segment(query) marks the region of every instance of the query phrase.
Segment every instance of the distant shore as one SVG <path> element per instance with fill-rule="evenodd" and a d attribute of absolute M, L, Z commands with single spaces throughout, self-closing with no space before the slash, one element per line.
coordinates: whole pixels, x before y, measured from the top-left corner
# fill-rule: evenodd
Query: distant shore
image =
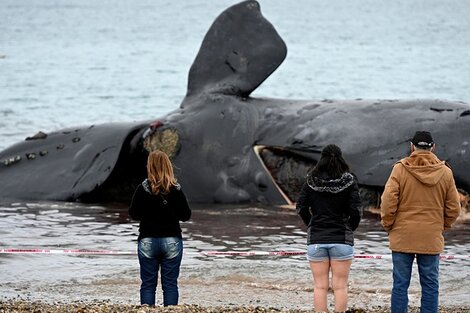
<path fill-rule="evenodd" d="M 155 312 L 164 313 L 272 313 L 276 312 L 283 313 L 310 313 L 314 310 L 284 309 L 256 306 L 220 306 L 210 307 L 195 305 L 182 305 L 167 307 L 160 307 L 162 306 L 153 307 L 134 305 L 118 304 L 114 304 L 110 301 L 84 302 L 60 303 L 62 302 L 51 303 L 18 299 L 7 299 L 5 300 L 0 300 L 0 313 L 21 313 L 25 312 L 46 313 L 60 313 L 65 312 L 70 313 L 74 312 L 79 313 L 95 313 L 108 312 L 121 313 L 151 313 Z M 351 313 L 387 313 L 391 311 L 388 307 L 374 307 L 370 308 L 351 308 Z M 466 313 L 470 312 L 470 306 L 464 307 L 440 307 L 439 313 Z M 414 307 L 408 312 L 413 313 L 419 312 L 419 308 Z"/>

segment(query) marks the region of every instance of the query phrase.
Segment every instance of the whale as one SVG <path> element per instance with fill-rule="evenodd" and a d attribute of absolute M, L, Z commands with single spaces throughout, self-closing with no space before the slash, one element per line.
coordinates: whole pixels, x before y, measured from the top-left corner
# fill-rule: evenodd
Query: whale
<path fill-rule="evenodd" d="M 338 144 L 358 181 L 364 206 L 375 206 L 392 169 L 393 164 L 410 153 L 410 139 L 416 130 L 427 130 L 431 132 L 437 145 L 436 154 L 451 166 L 458 189 L 465 194 L 470 192 L 470 163 L 468 159 L 470 130 L 470 105 L 464 102 L 438 99 L 324 99 L 302 100 L 250 96 L 286 59 L 287 46 L 274 27 L 262 14 L 259 2 L 248 0 L 229 7 L 218 16 L 208 30 L 188 74 L 187 92 L 179 107 L 165 115 L 134 123 L 112 123 L 79 126 L 51 132 L 39 132 L 0 152 L 0 196 L 3 201 L 32 200 L 75 201 L 99 203 L 116 202 L 129 202 L 135 188 L 146 176 L 146 160 L 148 153 L 157 149 L 166 152 L 174 164 L 175 174 L 190 203 L 256 203 L 274 205 L 293 205 L 307 173 L 318 161 L 323 147 L 331 143 Z"/>

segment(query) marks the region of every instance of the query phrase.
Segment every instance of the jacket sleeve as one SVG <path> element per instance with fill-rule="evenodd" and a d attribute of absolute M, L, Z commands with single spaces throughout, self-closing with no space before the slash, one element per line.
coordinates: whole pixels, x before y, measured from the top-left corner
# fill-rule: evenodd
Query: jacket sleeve
<path fill-rule="evenodd" d="M 349 198 L 349 222 L 350 226 L 353 231 L 356 230 L 359 225 L 362 215 L 362 206 L 359 194 L 359 190 L 357 182 L 353 183 Z"/>
<path fill-rule="evenodd" d="M 459 195 L 457 190 L 453 176 L 451 175 L 449 186 L 446 195 L 444 211 L 444 231 L 450 229 L 452 225 L 458 218 L 461 212 L 461 207 L 459 199 Z"/>
<path fill-rule="evenodd" d="M 140 190 L 143 186 L 139 185 L 134 192 L 132 199 L 131 204 L 128 210 L 129 215 L 133 220 L 137 220 L 140 221 L 141 219 L 142 205 L 142 200 Z"/>
<path fill-rule="evenodd" d="M 185 195 L 181 188 L 176 192 L 178 192 L 177 197 L 176 196 L 177 201 L 176 205 L 178 213 L 178 219 L 183 222 L 188 221 L 191 217 L 191 213 L 192 213 Z"/>
<path fill-rule="evenodd" d="M 301 217 L 304 223 L 304 224 L 308 226 L 310 222 L 312 216 L 310 210 L 310 206 L 308 202 L 308 186 L 305 182 L 300 192 L 296 205 L 297 214 Z"/>
<path fill-rule="evenodd" d="M 400 193 L 400 189 L 398 177 L 398 173 L 402 165 L 398 163 L 393 168 L 389 178 L 386 183 L 381 198 L 381 208 L 380 206 L 381 214 L 381 223 L 384 229 L 388 232 L 392 229 L 394 224 L 398 207 Z"/>

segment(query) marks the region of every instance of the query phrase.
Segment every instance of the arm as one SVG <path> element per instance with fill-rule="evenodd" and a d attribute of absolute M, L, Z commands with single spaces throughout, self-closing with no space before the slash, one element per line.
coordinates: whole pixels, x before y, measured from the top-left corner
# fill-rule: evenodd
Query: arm
<path fill-rule="evenodd" d="M 308 226 L 310 222 L 312 216 L 310 211 L 310 207 L 308 203 L 308 186 L 305 182 L 300 192 L 296 205 L 297 214 L 301 217 L 304 223 L 304 224 Z"/>
<path fill-rule="evenodd" d="M 349 198 L 349 223 L 353 231 L 356 230 L 360 222 L 362 215 L 361 201 L 360 198 L 359 193 L 359 189 L 356 181 L 352 186 L 352 187 Z"/>
<path fill-rule="evenodd" d="M 184 193 L 181 188 L 182 187 L 177 188 L 177 195 L 176 200 L 177 198 L 177 204 L 176 204 L 178 212 L 178 218 L 179 220 L 184 222 L 189 220 L 191 216 L 191 210 L 188 203 L 187 199 Z"/>
<path fill-rule="evenodd" d="M 132 198 L 131 204 L 128 210 L 129 215 L 132 219 L 136 220 L 140 220 L 141 218 L 141 209 L 142 205 L 141 202 L 142 202 L 140 194 L 140 190 L 143 186 L 139 185 L 134 192 L 134 194 Z"/>
<path fill-rule="evenodd" d="M 460 214 L 461 210 L 461 204 L 460 206 L 459 195 L 455 183 L 453 176 L 451 175 L 449 186 L 446 195 L 444 211 L 444 231 L 450 229 L 452 225 L 457 219 Z"/>
<path fill-rule="evenodd" d="M 388 232 L 392 229 L 394 224 L 398 207 L 400 192 L 398 174 L 399 169 L 402 165 L 397 163 L 393 168 L 390 176 L 385 186 L 384 191 L 381 198 L 381 221 L 383 228 Z"/>

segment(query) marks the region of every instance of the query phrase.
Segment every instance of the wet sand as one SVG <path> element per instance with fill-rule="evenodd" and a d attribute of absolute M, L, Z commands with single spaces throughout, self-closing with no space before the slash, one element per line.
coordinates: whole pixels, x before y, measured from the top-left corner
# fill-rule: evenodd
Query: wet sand
<path fill-rule="evenodd" d="M 180 305 L 167 308 L 162 308 L 161 289 L 157 289 L 157 307 L 139 306 L 139 293 L 140 281 L 136 279 L 103 279 L 93 280 L 88 283 L 64 282 L 44 286 L 41 290 L 32 290 L 27 287 L 16 289 L 17 294 L 13 296 L 0 298 L 0 313 L 13 312 L 33 312 L 37 313 L 54 312 L 98 313 L 105 312 L 132 312 L 136 313 L 157 312 L 192 312 L 196 313 L 243 312 L 286 312 L 295 313 L 313 312 L 312 296 L 313 288 L 296 288 L 291 284 L 284 284 L 265 286 L 242 278 L 238 278 L 239 283 L 235 283 L 227 277 L 228 282 L 221 278 L 209 281 L 195 280 L 189 277 L 180 279 Z M 390 312 L 390 289 L 375 289 L 367 294 L 353 286 L 349 288 L 349 304 L 351 312 L 360 313 L 369 312 L 373 313 Z M 448 305 L 449 301 L 441 301 L 440 313 L 470 313 L 470 305 Z M 417 290 L 410 290 L 410 313 L 419 313 L 419 296 Z M 333 296 L 330 291 L 329 296 L 330 312 L 334 311 L 332 306 Z M 441 293 L 441 299 L 445 300 L 445 295 Z"/>

